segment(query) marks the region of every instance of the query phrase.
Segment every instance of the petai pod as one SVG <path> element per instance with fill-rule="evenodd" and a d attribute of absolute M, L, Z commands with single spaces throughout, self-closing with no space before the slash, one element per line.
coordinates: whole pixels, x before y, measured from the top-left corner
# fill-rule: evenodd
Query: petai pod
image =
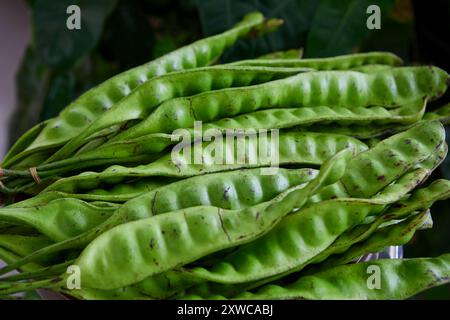
<path fill-rule="evenodd" d="M 218 66 L 201 68 L 167 74 L 150 80 L 140 86 L 101 115 L 78 135 L 73 138 L 46 161 L 47 163 L 66 158 L 89 140 L 97 133 L 104 129 L 114 126 L 120 125 L 128 121 L 142 119 L 148 116 L 158 105 L 167 100 L 178 97 L 188 96 L 203 92 L 220 89 L 234 87 L 243 87 L 286 77 L 303 71 L 303 69 L 270 68 L 258 67 L 232 67 Z"/>
<path fill-rule="evenodd" d="M 367 53 L 361 53 L 345 55 L 327 58 L 289 59 L 264 59 L 244 60 L 231 63 L 231 65 L 258 66 L 296 67 L 305 67 L 317 70 L 342 70 L 368 65 L 375 64 L 393 66 L 397 66 L 403 63 L 399 57 L 391 53 L 385 52 L 371 52 Z"/>
<path fill-rule="evenodd" d="M 34 228 L 54 241 L 58 242 L 75 236 L 99 224 L 107 219 L 116 209 L 116 207 L 99 207 L 77 199 L 65 198 L 52 200 L 47 204 L 41 206 L 29 207 L 0 208 L 0 221 L 4 221 L 12 224 L 30 226 Z"/>
<path fill-rule="evenodd" d="M 353 244 L 353 245 L 340 255 L 333 256 L 320 264 L 312 270 L 322 270 L 348 263 L 361 256 L 364 254 L 378 252 L 387 247 L 403 245 L 409 242 L 417 230 L 423 225 L 430 214 L 428 210 L 426 210 L 418 214 L 412 216 L 396 224 L 385 226 L 375 231 L 369 238 L 364 241 Z"/>
<path fill-rule="evenodd" d="M 341 181 L 350 195 L 357 197 L 369 197 L 382 187 L 387 185 L 417 164 L 425 160 L 438 150 L 445 140 L 445 133 L 444 129 L 440 123 L 436 121 L 426 121 L 418 124 L 410 129 L 383 140 L 367 151 L 359 154 L 351 161 L 351 166 L 352 170 L 347 171 Z"/>
<path fill-rule="evenodd" d="M 434 258 L 426 258 L 379 260 L 340 266 L 313 274 L 308 276 L 300 277 L 295 281 L 284 286 L 270 285 L 263 286 L 255 292 L 244 292 L 232 298 L 237 299 L 357 299 L 405 299 L 431 287 L 447 283 L 450 279 L 450 253 Z M 367 271 L 370 266 L 377 267 L 380 272 L 381 286 L 384 290 L 373 290 L 367 286 Z M 182 299 L 223 299 L 226 297 L 220 296 L 202 297 L 198 296 L 183 296 Z"/>
<path fill-rule="evenodd" d="M 126 140 L 152 133 L 172 133 L 175 129 L 193 127 L 195 121 L 211 122 L 223 118 L 256 111 L 261 109 L 274 108 L 313 107 L 323 106 L 351 108 L 372 106 L 395 107 L 423 99 L 430 101 L 439 97 L 446 91 L 449 77 L 445 71 L 436 67 L 401 67 L 370 73 L 364 73 L 352 71 L 330 71 L 308 72 L 282 79 L 243 88 L 234 88 L 202 93 L 191 97 L 173 99 L 165 102 L 144 120 L 138 124 L 111 139 L 111 141 Z"/>
<path fill-rule="evenodd" d="M 46 191 L 56 190 L 74 194 L 80 190 L 97 188 L 101 183 L 115 184 L 127 177 L 147 177 L 152 176 L 187 177 L 209 173 L 226 171 L 244 168 L 261 167 L 269 167 L 265 170 L 276 170 L 278 165 L 298 164 L 309 165 L 320 165 L 329 157 L 341 150 L 349 148 L 356 154 L 367 149 L 366 145 L 355 139 L 341 135 L 335 135 L 298 132 L 280 132 L 279 136 L 275 135 L 238 135 L 230 139 L 215 139 L 211 142 L 205 142 L 199 152 L 196 145 L 187 147 L 187 151 L 183 148 L 176 150 L 152 163 L 131 168 L 119 166 L 112 166 L 100 173 L 86 172 L 76 176 L 61 179 L 49 186 Z M 261 146 L 267 142 L 265 152 L 261 152 Z M 196 164 L 195 154 L 200 155 L 200 160 Z"/>
<path fill-rule="evenodd" d="M 60 145 L 77 135 L 89 125 L 92 121 L 143 83 L 154 77 L 175 71 L 205 66 L 213 62 L 222 54 L 224 50 L 232 45 L 237 39 L 253 33 L 261 33 L 275 29 L 280 25 L 279 20 L 265 20 L 262 14 L 256 12 L 246 15 L 242 21 L 237 24 L 231 29 L 223 33 L 200 40 L 165 55 L 155 60 L 117 75 L 85 93 L 70 105 L 57 117 L 51 120 L 35 139 L 22 153 L 29 153 L 33 151 Z M 3 165 L 9 165 L 9 161 Z"/>
<path fill-rule="evenodd" d="M 237 130 L 244 128 L 247 133 L 268 128 L 288 128 L 299 125 L 306 126 L 319 122 L 328 123 L 333 122 L 345 124 L 352 123 L 366 124 L 371 123 L 413 123 L 421 118 L 425 109 L 424 102 L 420 100 L 408 106 L 395 109 L 387 109 L 380 107 L 346 109 L 348 108 L 333 108 L 325 107 L 286 109 L 274 109 L 264 110 L 237 116 L 233 118 L 227 118 L 202 125 L 201 129 L 204 133 L 203 139 L 220 135 L 230 129 Z M 125 141 L 119 141 L 101 146 L 97 148 L 66 160 L 59 161 L 49 164 L 40 165 L 35 168 L 40 176 L 60 174 L 82 168 L 91 167 L 95 165 L 106 165 L 110 163 L 118 164 L 143 157 L 144 161 L 148 161 L 152 158 L 156 159 L 169 145 L 174 144 L 173 139 L 164 134 L 150 134 L 145 136 Z M 16 171 L 4 170 L 5 173 L 10 175 L 17 174 L 30 175 L 30 171 Z M 197 128 L 190 131 L 191 136 L 195 136 Z"/>
<path fill-rule="evenodd" d="M 303 49 L 301 48 L 299 49 L 290 49 L 283 51 L 277 51 L 262 55 L 256 58 L 259 59 L 301 59 L 303 56 Z"/>
<path fill-rule="evenodd" d="M 193 207 L 119 225 L 103 233 L 85 248 L 76 262 L 82 271 L 83 275 L 82 281 L 85 286 L 101 289 L 114 289 L 138 282 L 149 276 L 169 270 L 180 265 L 188 263 L 213 252 L 248 242 L 267 232 L 284 216 L 297 207 L 302 207 L 309 195 L 323 185 L 333 183 L 341 177 L 351 156 L 351 152 L 347 149 L 338 153 L 323 165 L 318 175 L 302 188 L 296 187 L 289 189 L 270 201 L 240 210 L 226 210 L 209 206 Z M 114 277 L 117 271 L 122 277 Z M 129 270 L 124 275 L 120 270 Z M 123 259 L 123 253 L 129 258 Z"/>
<path fill-rule="evenodd" d="M 9 150 L 0 163 L 0 166 L 2 166 L 9 161 L 9 159 L 13 157 L 28 147 L 32 142 L 40 133 L 45 127 L 51 119 L 42 122 L 36 125 L 30 129 L 19 138 Z"/>
<path fill-rule="evenodd" d="M 122 207 L 115 211 L 109 219 L 101 221 L 95 221 L 97 225 L 84 224 L 84 229 L 81 229 L 82 225 L 78 223 L 78 228 L 70 231 L 79 233 L 75 236 L 33 253 L 28 259 L 34 259 L 33 257 L 46 255 L 50 253 L 83 246 L 90 242 L 99 234 L 119 224 L 138 219 L 146 218 L 173 210 L 178 210 L 189 207 L 204 205 L 234 209 L 241 209 L 270 199 L 291 187 L 305 183 L 317 175 L 317 171 L 310 169 L 280 169 L 275 175 L 263 175 L 258 168 L 254 170 L 234 171 L 195 177 L 182 180 L 156 189 L 125 203 Z M 50 229 L 51 233 L 60 235 L 66 230 L 59 230 L 53 221 L 48 218 L 42 221 L 34 222 L 34 226 L 38 225 L 41 231 Z M 84 219 L 94 222 L 89 210 L 79 210 L 78 215 L 87 215 Z M 52 216 L 65 215 L 63 213 L 46 210 L 43 214 Z M 25 215 L 36 208 L 32 208 L 25 211 L 22 219 L 27 219 L 29 226 L 32 217 Z M 79 203 L 72 198 L 71 203 Z M 10 214 L 7 221 L 13 219 Z M 243 191 L 246 196 L 240 196 Z M 186 197 L 186 190 L 190 191 Z"/>

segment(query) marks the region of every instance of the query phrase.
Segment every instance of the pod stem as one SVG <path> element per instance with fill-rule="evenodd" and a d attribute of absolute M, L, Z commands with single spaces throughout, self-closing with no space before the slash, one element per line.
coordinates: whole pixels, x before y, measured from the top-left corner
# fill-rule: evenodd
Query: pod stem
<path fill-rule="evenodd" d="M 64 286 L 64 281 L 61 277 L 52 278 L 43 280 L 24 282 L 16 282 L 10 283 L 5 281 L 5 282 L 0 281 L 0 296 L 4 296 L 9 295 L 20 292 L 24 292 L 38 289 L 47 288 L 55 288 Z"/>
<path fill-rule="evenodd" d="M 23 280 L 36 279 L 56 275 L 62 273 L 69 266 L 74 263 L 75 260 L 71 260 L 62 263 L 47 267 L 38 270 L 16 274 L 9 276 L 3 277 L 0 281 L 16 281 Z"/>

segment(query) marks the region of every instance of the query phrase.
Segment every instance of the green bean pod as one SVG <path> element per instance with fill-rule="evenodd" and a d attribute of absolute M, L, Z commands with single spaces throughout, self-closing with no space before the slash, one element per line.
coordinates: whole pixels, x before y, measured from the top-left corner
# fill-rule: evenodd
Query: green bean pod
<path fill-rule="evenodd" d="M 203 205 L 211 205 L 227 209 L 242 209 L 268 200 L 296 185 L 300 185 L 312 179 L 317 175 L 317 171 L 310 169 L 299 169 L 295 170 L 281 169 L 274 175 L 262 175 L 258 168 L 253 170 L 234 171 L 195 177 L 179 181 L 156 189 L 126 203 L 107 220 L 93 222 L 92 215 L 89 210 L 78 210 L 79 219 L 83 221 L 87 220 L 98 225 L 77 223 L 77 229 L 71 228 L 70 232 L 78 232 L 77 236 L 65 240 L 33 253 L 32 257 L 46 255 L 50 253 L 72 248 L 81 247 L 93 240 L 97 235 L 121 223 L 149 217 L 174 210 Z M 45 207 L 40 213 L 45 219 L 26 214 L 37 208 L 12 210 L 5 221 L 18 222 L 24 222 L 48 234 L 61 236 L 66 233 L 66 222 L 62 219 L 63 225 L 55 224 L 52 218 L 56 215 L 64 216 L 65 213 L 55 212 L 52 204 Z M 86 205 L 88 209 L 93 206 L 73 199 L 65 205 L 72 208 L 77 206 Z M 16 217 L 13 213 L 18 211 L 26 210 L 22 216 Z M 189 197 L 186 197 L 186 190 L 190 190 Z M 151 207 L 147 203 L 152 203 Z"/>
<path fill-rule="evenodd" d="M 283 51 L 277 51 L 262 55 L 256 58 L 257 59 L 301 59 L 303 56 L 303 49 L 301 48 L 299 49 L 290 49 Z"/>
<path fill-rule="evenodd" d="M 356 258 L 364 254 L 378 252 L 389 246 L 398 246 L 406 244 L 411 240 L 415 233 L 425 222 L 429 215 L 429 211 L 427 210 L 415 215 L 405 220 L 393 225 L 386 226 L 377 230 L 374 234 L 364 241 L 356 243 L 343 253 L 332 257 L 319 264 L 317 270 L 322 270 L 351 262 Z"/>
<path fill-rule="evenodd" d="M 54 241 L 57 242 L 70 238 L 94 227 L 106 220 L 116 209 L 115 207 L 109 208 L 95 206 L 77 199 L 65 198 L 54 200 L 43 206 L 30 207 L 24 208 L 0 208 L 0 220 L 19 225 L 31 226 Z"/>
<path fill-rule="evenodd" d="M 396 124 L 367 124 L 363 126 L 357 124 L 353 124 L 344 126 L 337 124 L 328 124 L 326 125 L 312 125 L 307 128 L 308 131 L 313 132 L 323 132 L 341 134 L 352 136 L 359 139 L 369 139 L 378 137 L 391 135 L 408 129 L 413 125 L 411 124 L 400 125 Z M 448 124 L 450 117 L 450 107 L 446 105 L 436 110 L 425 112 L 422 119 L 427 121 L 438 120 L 444 124 Z"/>
<path fill-rule="evenodd" d="M 345 124 L 352 123 L 412 123 L 418 121 L 422 116 L 426 106 L 422 99 L 408 106 L 392 109 L 387 109 L 382 107 L 360 108 L 353 109 L 324 107 L 288 109 L 270 109 L 223 119 L 202 125 L 202 129 L 205 133 L 204 140 L 211 133 L 216 135 L 231 129 L 242 130 L 242 128 L 251 128 L 255 130 L 270 128 L 288 128 L 299 125 L 306 126 L 319 122 L 327 123 L 332 122 Z M 147 161 L 154 158 L 174 142 L 171 136 L 163 134 L 150 134 L 145 136 L 125 141 L 119 141 L 105 145 L 66 160 L 59 161 L 49 164 L 44 164 L 36 167 L 38 174 L 43 177 L 50 175 L 60 174 L 77 169 L 112 163 L 118 164 L 143 157 Z M 5 174 L 20 174 L 15 172 L 4 170 Z M 29 171 L 23 171 L 22 175 L 29 175 Z M 189 130 L 193 137 L 195 130 Z"/>
<path fill-rule="evenodd" d="M 16 254 L 1 247 L 0 248 L 0 260 L 4 261 L 5 263 L 10 264 L 15 263 L 21 259 L 22 257 Z M 33 271 L 41 268 L 43 267 L 34 262 L 33 262 L 22 265 L 19 270 L 26 271 Z"/>
<path fill-rule="evenodd" d="M 224 118 L 268 108 L 287 108 L 328 106 L 348 108 L 364 107 L 376 105 L 387 107 L 394 107 L 407 104 L 424 98 L 428 101 L 438 98 L 446 91 L 449 77 L 446 72 L 436 67 L 401 67 L 370 73 L 364 73 L 352 71 L 330 71 L 308 72 L 283 79 L 243 88 L 234 88 L 202 93 L 191 97 L 173 99 L 165 102 L 142 122 L 111 139 L 110 141 L 127 140 L 151 133 L 172 133 L 175 129 L 193 127 L 195 121 L 211 122 Z"/>
<path fill-rule="evenodd" d="M 22 257 L 47 246 L 53 243 L 50 239 L 44 236 L 40 235 L 31 235 L 23 236 L 25 235 L 7 234 L 0 234 L 0 248 L 1 248 Z M 41 265 L 46 265 L 50 263 L 55 256 L 50 255 L 37 260 L 35 262 Z"/>
<path fill-rule="evenodd" d="M 399 57 L 391 53 L 385 52 L 370 52 L 366 53 L 361 53 L 345 55 L 327 58 L 289 59 L 263 59 L 243 60 L 231 63 L 231 65 L 252 66 L 300 67 L 311 68 L 317 70 L 344 70 L 367 65 L 375 64 L 393 66 L 401 65 L 403 62 Z"/>
<path fill-rule="evenodd" d="M 267 128 L 288 128 L 296 126 L 308 126 L 319 122 L 324 124 L 335 123 L 343 125 L 352 124 L 379 124 L 396 123 L 400 124 L 407 123 L 414 123 L 421 119 L 425 110 L 425 105 L 423 100 L 419 100 L 410 104 L 410 105 L 394 109 L 389 109 L 381 107 L 359 108 L 352 109 L 337 107 L 328 107 L 324 106 L 314 107 L 292 108 L 268 109 L 239 115 L 232 118 L 226 118 L 208 123 L 202 125 L 203 130 L 219 130 L 249 128 L 257 130 Z"/>
<path fill-rule="evenodd" d="M 268 283 L 279 285 L 283 285 L 286 281 L 288 274 L 290 279 L 297 274 L 305 275 L 315 273 L 319 270 L 323 270 L 322 265 L 325 266 L 326 262 L 333 260 L 335 256 L 346 251 L 356 243 L 364 242 L 368 238 L 375 232 L 377 232 L 377 228 L 384 223 L 391 221 L 392 216 L 388 215 L 381 215 L 373 223 L 359 225 L 342 234 L 327 248 L 309 260 L 303 263 L 299 269 L 301 273 L 294 273 L 294 275 L 290 275 L 292 272 L 283 273 L 257 281 L 250 282 L 239 284 L 226 284 L 211 282 L 204 282 L 189 288 L 180 295 L 188 295 L 205 296 L 221 295 L 230 298 L 241 292 L 252 290 Z M 425 223 L 427 215 L 423 215 L 420 219 L 421 223 Z M 364 251 L 358 256 L 352 256 L 353 258 L 361 256 L 368 251 Z M 420 227 L 420 223 L 415 223 L 413 226 Z M 319 264 L 324 260 L 326 261 L 322 264 Z"/>
<path fill-rule="evenodd" d="M 247 292 L 237 295 L 233 299 L 310 299 L 315 300 L 319 299 L 330 300 L 338 299 L 342 300 L 357 299 L 405 299 L 431 287 L 444 284 L 450 282 L 450 254 L 445 254 L 435 258 L 426 258 L 379 260 L 340 266 L 308 276 L 301 277 L 297 280 L 285 286 L 269 285 L 264 286 L 255 292 Z M 373 289 L 368 284 L 374 268 L 380 271 L 380 290 Z M 182 299 L 225 299 L 225 297 L 216 295 L 211 297 L 189 296 L 183 296 Z"/>
<path fill-rule="evenodd" d="M 21 136 L 9 150 L 0 163 L 0 166 L 2 167 L 6 166 L 4 164 L 6 163 L 13 157 L 28 147 L 32 142 L 40 133 L 45 127 L 51 119 L 49 119 L 38 124 L 33 127 Z"/>
<path fill-rule="evenodd" d="M 351 151 L 347 149 L 338 153 L 322 166 L 318 176 L 307 184 L 304 188 L 294 187 L 284 192 L 270 201 L 240 210 L 225 210 L 215 207 L 204 206 L 200 207 L 193 207 L 119 225 L 101 234 L 85 248 L 76 262 L 83 274 L 81 281 L 86 287 L 102 289 L 114 289 L 135 283 L 144 279 L 149 276 L 163 272 L 195 260 L 209 253 L 248 242 L 268 232 L 284 216 L 296 208 L 301 208 L 308 196 L 324 185 L 333 183 L 341 177 L 351 156 Z M 115 271 L 120 273 L 121 277 L 114 277 Z M 123 254 L 130 256 L 124 259 Z M 127 269 L 126 273 L 118 272 Z"/>
<path fill-rule="evenodd" d="M 382 141 L 367 151 L 359 154 L 353 159 L 350 166 L 354 170 L 349 170 L 342 179 L 342 182 L 351 196 L 360 197 L 370 197 L 383 187 L 387 185 L 413 167 L 417 164 L 425 160 L 438 150 L 445 140 L 445 130 L 438 121 L 427 122 L 419 123 L 419 124 L 406 131 L 393 136 Z"/>
<path fill-rule="evenodd" d="M 277 162 L 271 157 L 258 157 L 258 147 L 262 138 L 258 135 L 246 141 L 243 149 L 238 139 L 233 139 L 230 144 L 224 141 L 203 143 L 203 159 L 201 164 L 195 164 L 191 156 L 195 153 L 195 146 L 188 147 L 189 152 L 169 154 L 152 163 L 131 168 L 119 166 L 112 166 L 100 173 L 86 172 L 76 176 L 61 179 L 49 186 L 45 191 L 61 191 L 69 193 L 76 193 L 80 190 L 97 188 L 102 183 L 115 184 L 120 182 L 126 177 L 147 177 L 152 176 L 187 177 L 217 172 L 256 167 L 264 167 L 290 164 L 319 165 L 332 155 L 345 148 L 350 148 L 355 154 L 367 149 L 366 145 L 355 139 L 340 135 L 314 134 L 295 132 L 280 132 L 277 145 L 269 144 L 268 149 L 279 148 L 271 153 L 278 152 Z M 226 163 L 222 164 L 216 162 L 215 146 L 222 146 L 223 157 L 220 158 Z M 242 158 L 237 151 L 241 148 Z M 269 134 L 268 141 L 273 141 Z M 249 159 L 248 161 L 242 161 L 242 159 Z"/>
<path fill-rule="evenodd" d="M 305 70 L 303 69 L 269 68 L 259 67 L 242 67 L 214 66 L 172 73 L 151 79 L 136 89 L 126 97 L 119 101 L 109 110 L 100 116 L 77 136 L 73 138 L 59 150 L 50 157 L 46 162 L 47 163 L 66 158 L 71 155 L 92 136 L 101 130 L 133 120 L 144 119 L 161 103 L 172 98 L 188 96 L 208 91 L 233 87 L 244 87 L 290 76 Z"/>
<path fill-rule="evenodd" d="M 199 40 L 191 44 L 176 50 L 148 63 L 117 75 L 85 93 L 62 111 L 60 115 L 50 121 L 29 146 L 17 155 L 19 157 L 37 150 L 61 145 L 81 132 L 94 120 L 135 89 L 151 78 L 175 71 L 205 66 L 213 62 L 229 47 L 235 43 L 238 39 L 250 34 L 256 34 L 271 31 L 280 25 L 279 19 L 265 21 L 263 15 L 257 12 L 246 15 L 242 21 L 237 24 L 231 29 L 220 34 Z M 2 165 L 7 166 L 13 162 L 12 157 Z"/>

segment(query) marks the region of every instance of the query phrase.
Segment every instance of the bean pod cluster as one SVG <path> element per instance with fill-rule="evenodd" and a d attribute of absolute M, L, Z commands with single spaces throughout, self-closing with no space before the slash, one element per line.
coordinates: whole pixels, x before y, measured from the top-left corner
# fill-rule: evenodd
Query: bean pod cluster
<path fill-rule="evenodd" d="M 50 289 L 76 299 L 405 299 L 431 287 L 447 283 L 450 278 L 450 253 L 438 257 L 357 262 L 361 256 L 408 243 L 419 230 L 432 228 L 431 205 L 450 196 L 450 180 L 426 181 L 447 155 L 444 125 L 450 117 L 450 105 L 429 106 L 446 92 L 450 77 L 444 70 L 434 66 L 403 66 L 400 58 L 388 52 L 371 52 L 316 59 L 302 59 L 300 49 L 271 53 L 255 59 L 219 64 L 221 54 L 238 40 L 261 36 L 280 27 L 282 20 L 265 18 L 259 13 L 251 13 L 230 30 L 195 42 L 148 63 L 117 75 L 79 97 L 57 116 L 31 128 L 11 148 L 0 164 L 0 193 L 3 203 L 0 213 L 0 259 L 8 264 L 0 270 L 0 298 L 15 298 L 18 292 L 40 289 Z M 373 290 L 368 283 L 368 267 L 380 269 L 378 284 L 383 290 Z"/>

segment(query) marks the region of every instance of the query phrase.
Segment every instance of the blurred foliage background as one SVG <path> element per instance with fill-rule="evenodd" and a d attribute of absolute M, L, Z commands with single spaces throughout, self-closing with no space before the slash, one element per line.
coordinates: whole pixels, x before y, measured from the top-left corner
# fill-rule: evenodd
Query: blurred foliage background
<path fill-rule="evenodd" d="M 261 11 L 268 17 L 284 18 L 285 24 L 278 31 L 256 40 L 240 42 L 226 52 L 223 62 L 255 57 L 273 51 L 304 47 L 304 57 L 320 57 L 375 50 L 391 51 L 402 57 L 407 64 L 433 64 L 450 71 L 450 42 L 450 0 L 436 0 L 432 2 L 414 0 L 187 0 L 27 0 L 32 12 L 33 34 L 17 74 L 17 105 L 10 123 L 10 140 L 11 144 L 24 132 L 38 122 L 55 116 L 67 105 L 85 91 L 117 73 L 144 63 L 201 37 L 217 33 L 231 27 L 250 11 Z M 432 208 L 434 223 L 433 229 L 419 232 L 412 242 L 404 248 L 406 257 L 425 256 L 435 256 L 450 251 L 450 202 L 442 202 Z M 81 7 L 81 30 L 71 31 L 64 27 L 67 19 L 66 8 L 73 3 Z M 373 3 L 381 7 L 381 30 L 370 30 L 366 27 L 367 7 Z M 425 292 L 418 298 L 450 298 L 450 286 L 445 286 Z M 450 158 L 432 178 L 450 177 Z M 448 93 L 436 103 L 440 105 L 450 100 Z"/>

